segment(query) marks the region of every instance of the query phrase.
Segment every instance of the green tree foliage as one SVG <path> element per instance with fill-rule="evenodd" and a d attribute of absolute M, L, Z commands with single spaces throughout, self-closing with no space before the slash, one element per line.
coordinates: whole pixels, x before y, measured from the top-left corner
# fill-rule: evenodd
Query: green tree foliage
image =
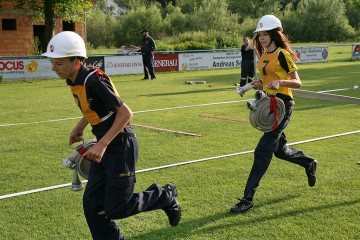
<path fill-rule="evenodd" d="M 144 0 L 114 0 L 114 2 L 118 4 L 118 5 L 126 8 L 127 9 L 132 10 L 130 9 L 135 9 L 139 7 L 144 6 L 145 3 Z"/>
<path fill-rule="evenodd" d="M 161 14 L 161 10 L 154 5 L 152 5 L 148 8 L 144 7 L 140 7 L 135 10 L 130 10 L 126 15 L 119 17 L 119 24 L 116 31 L 116 37 L 118 46 L 131 44 L 134 45 L 140 45 L 141 35 L 141 30 L 146 29 L 149 31 L 150 35 L 156 38 L 160 38 L 164 32 L 164 22 Z"/>
<path fill-rule="evenodd" d="M 233 14 L 228 11 L 226 1 L 208 0 L 200 0 L 198 6 L 194 6 L 193 12 L 187 14 L 183 12 L 179 0 L 179 6 L 168 5 L 166 9 L 160 9 L 157 5 L 143 6 L 129 11 L 126 15 L 119 17 L 119 25 L 116 30 L 118 45 L 139 45 L 141 37 L 140 32 L 143 29 L 147 29 L 150 33 L 157 41 L 164 41 L 164 44 L 158 44 L 158 49 L 161 49 L 161 46 L 168 46 L 169 42 L 176 46 L 175 49 L 206 47 L 212 49 L 218 47 L 229 47 L 238 45 L 240 37 L 239 32 L 240 26 L 237 21 L 238 17 L 237 14 Z M 200 41 L 195 37 L 199 34 L 211 40 Z M 185 40 L 179 36 L 184 32 L 189 38 Z M 175 35 L 175 38 L 170 37 Z"/>
<path fill-rule="evenodd" d="M 194 13 L 190 14 L 189 19 L 190 20 L 189 25 L 190 29 L 197 31 L 221 30 L 224 32 L 237 32 L 239 28 L 237 21 L 238 17 L 237 14 L 233 14 L 228 11 L 228 6 L 226 1 L 209 0 L 203 0 L 200 6 L 195 8 Z"/>
<path fill-rule="evenodd" d="M 229 10 L 233 13 L 237 13 L 240 17 L 240 21 L 242 21 L 247 17 L 255 19 L 259 18 L 264 15 L 267 14 L 273 14 L 277 15 L 280 11 L 281 6 L 279 1 L 277 0 L 260 0 L 256 1 L 242 0 L 228 0 L 229 4 Z"/>
<path fill-rule="evenodd" d="M 285 16 L 283 20 L 283 25 L 285 32 L 287 32 L 291 38 L 301 42 L 316 42 L 339 41 L 343 41 L 353 39 L 355 35 L 355 31 L 349 24 L 349 22 L 345 14 L 345 3 L 341 0 L 301 0 L 295 13 L 290 13 Z"/>
<path fill-rule="evenodd" d="M 349 20 L 349 23 L 353 28 L 359 32 L 360 30 L 360 0 L 347 0 L 345 1 L 346 7 L 346 15 Z"/>
<path fill-rule="evenodd" d="M 203 0 L 178 0 L 177 3 L 178 6 L 182 8 L 183 13 L 190 14 L 194 12 L 196 8 L 197 8 L 202 4 Z"/>
<path fill-rule="evenodd" d="M 273 14 L 280 18 L 286 33 L 292 41 L 310 42 L 331 41 L 352 41 L 360 38 L 360 0 L 260 0 L 256 1 L 242 0 L 175 0 L 113 0 L 120 6 L 128 10 L 125 15 L 117 17 L 109 16 L 98 10 L 91 12 L 94 7 L 89 0 L 4 0 L 14 3 L 17 8 L 23 8 L 26 2 L 30 8 L 33 18 L 44 20 L 46 41 L 42 48 L 44 49 L 52 36 L 55 18 L 60 18 L 66 21 L 73 21 L 82 22 L 86 13 L 87 38 L 94 47 L 108 47 L 114 45 L 118 46 L 130 44 L 140 46 L 141 32 L 144 28 L 148 29 L 157 42 L 158 48 L 162 50 L 170 49 L 205 48 L 210 49 L 214 48 L 237 47 L 241 44 L 243 36 L 252 36 L 258 20 L 262 16 L 266 14 Z M 104 0 L 97 0 L 95 9 L 99 9 Z"/>
<path fill-rule="evenodd" d="M 188 24 L 187 15 L 182 12 L 180 7 L 167 7 L 167 13 L 164 22 L 165 33 L 169 36 L 175 35 L 179 33 L 187 31 L 188 27 Z"/>
<path fill-rule="evenodd" d="M 99 7 L 87 18 L 86 24 L 87 32 L 87 41 L 91 46 L 96 48 L 103 47 L 111 47 L 116 46 L 117 43 L 115 35 L 115 30 L 118 24 L 117 18 L 109 14 L 104 13 Z"/>

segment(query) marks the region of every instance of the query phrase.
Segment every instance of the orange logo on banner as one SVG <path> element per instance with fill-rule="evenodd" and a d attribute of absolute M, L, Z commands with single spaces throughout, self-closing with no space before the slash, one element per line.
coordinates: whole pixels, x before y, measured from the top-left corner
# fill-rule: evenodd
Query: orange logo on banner
<path fill-rule="evenodd" d="M 30 72 L 34 72 L 36 71 L 38 67 L 38 63 L 35 61 L 31 61 L 31 63 L 26 66 L 27 71 Z"/>

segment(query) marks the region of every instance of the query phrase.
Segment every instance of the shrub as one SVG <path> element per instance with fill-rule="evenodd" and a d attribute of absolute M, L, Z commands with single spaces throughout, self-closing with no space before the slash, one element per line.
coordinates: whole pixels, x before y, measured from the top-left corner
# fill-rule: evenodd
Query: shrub
<path fill-rule="evenodd" d="M 212 43 L 214 44 L 208 43 L 204 43 L 193 41 L 184 41 L 186 42 L 179 43 L 174 45 L 174 50 L 178 51 L 187 50 L 209 50 L 217 48 L 215 47 L 215 42 Z"/>

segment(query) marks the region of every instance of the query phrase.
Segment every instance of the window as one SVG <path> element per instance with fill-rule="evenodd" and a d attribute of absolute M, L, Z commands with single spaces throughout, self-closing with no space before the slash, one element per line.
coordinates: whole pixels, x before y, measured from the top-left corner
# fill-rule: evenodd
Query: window
<path fill-rule="evenodd" d="M 2 30 L 16 30 L 16 19 L 2 19 Z"/>
<path fill-rule="evenodd" d="M 75 23 L 71 21 L 63 21 L 63 31 L 75 31 Z"/>

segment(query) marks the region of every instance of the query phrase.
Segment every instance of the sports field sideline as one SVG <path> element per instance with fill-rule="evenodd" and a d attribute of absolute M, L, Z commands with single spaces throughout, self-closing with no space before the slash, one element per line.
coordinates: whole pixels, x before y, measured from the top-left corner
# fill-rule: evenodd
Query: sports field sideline
<path fill-rule="evenodd" d="M 252 151 L 255 147 L 261 132 L 253 128 L 248 121 L 247 100 L 253 97 L 254 91 L 248 92 L 243 99 L 236 93 L 234 83 L 239 81 L 239 69 L 158 74 L 157 81 L 141 81 L 140 75 L 118 76 L 112 78 L 123 99 L 135 113 L 133 122 L 140 144 L 140 151 L 136 190 L 140 190 L 155 182 L 162 184 L 172 180 L 179 189 L 179 200 L 183 209 L 183 218 L 178 227 L 173 228 L 168 225 L 166 215 L 161 211 L 140 214 L 118 222 L 127 239 L 330 239 L 360 239 L 359 215 L 360 209 L 358 170 L 360 130 L 358 105 L 306 99 L 297 99 L 292 120 L 286 132 L 289 141 L 319 160 L 318 183 L 313 189 L 308 187 L 305 172 L 293 165 L 274 158 L 257 192 L 254 209 L 243 215 L 230 214 L 229 209 L 241 196 L 244 185 L 252 164 Z M 68 135 L 80 116 L 67 87 L 63 80 L 0 83 L 1 108 L 0 117 L 1 142 L 0 147 L 1 156 L 0 196 L 69 183 L 73 172 L 62 166 L 62 160 L 74 151 L 67 146 Z M 91 239 L 82 212 L 82 192 L 72 192 L 65 186 L 56 189 L 1 199 L 0 228 L 0 239 Z M 299 73 L 305 90 L 318 91 L 331 91 L 336 94 L 360 98 L 360 90 L 353 87 L 360 85 L 360 73 L 359 62 L 335 61 L 327 63 L 299 65 Z M 205 80 L 205 85 L 187 85 L 184 81 Z M 184 135 L 175 132 L 193 133 L 201 136 Z M 87 139 L 93 138 L 88 128 Z M 157 130 L 152 128 L 164 129 L 172 131 Z M 162 166 L 170 167 L 156 169 Z"/>

